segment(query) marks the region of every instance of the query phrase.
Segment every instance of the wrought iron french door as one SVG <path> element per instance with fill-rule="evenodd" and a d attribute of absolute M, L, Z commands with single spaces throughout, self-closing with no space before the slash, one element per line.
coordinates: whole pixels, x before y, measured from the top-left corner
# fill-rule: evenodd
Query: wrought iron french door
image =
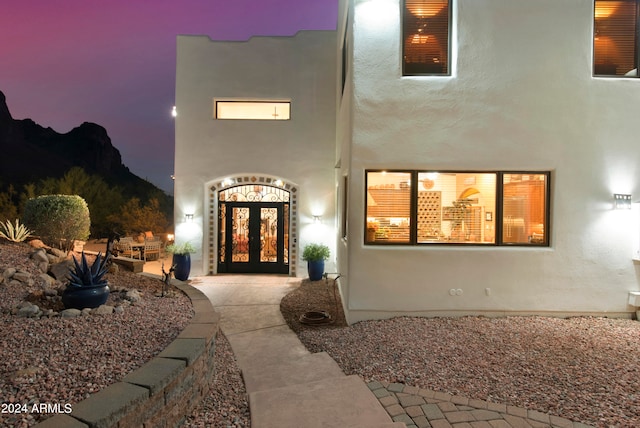
<path fill-rule="evenodd" d="M 218 263 L 218 272 L 225 273 L 289 273 L 288 246 L 288 203 L 276 202 L 225 202 L 220 204 L 220 213 L 219 224 L 220 228 L 219 241 L 220 256 Z"/>

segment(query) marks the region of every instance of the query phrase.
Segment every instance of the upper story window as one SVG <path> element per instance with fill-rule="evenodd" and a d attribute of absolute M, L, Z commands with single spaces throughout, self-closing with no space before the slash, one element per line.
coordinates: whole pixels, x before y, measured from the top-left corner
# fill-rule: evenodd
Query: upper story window
<path fill-rule="evenodd" d="M 214 118 L 219 119 L 270 120 L 290 120 L 290 101 L 258 101 L 214 100 Z"/>
<path fill-rule="evenodd" d="M 594 46 L 593 50 L 594 66 L 593 72 L 594 76 L 615 76 L 638 77 L 638 42 L 639 22 L 638 16 L 640 0 L 594 0 Z"/>
<path fill-rule="evenodd" d="M 403 0 L 403 75 L 450 75 L 450 29 L 451 25 L 450 0 Z"/>

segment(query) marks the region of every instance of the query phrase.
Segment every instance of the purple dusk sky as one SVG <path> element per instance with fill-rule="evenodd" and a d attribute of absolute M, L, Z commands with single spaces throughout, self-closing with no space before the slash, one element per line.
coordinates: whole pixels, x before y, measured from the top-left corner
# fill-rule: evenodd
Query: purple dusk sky
<path fill-rule="evenodd" d="M 301 30 L 333 30 L 336 26 L 338 0 L 8 0 L 0 14 L 0 90 L 5 93 L 9 109 L 14 119 L 30 118 L 40 125 L 64 134 L 84 122 L 94 122 L 106 128 L 114 146 L 120 150 L 124 163 L 134 173 L 171 192 L 173 187 L 170 176 L 173 172 L 174 142 L 173 120 L 170 114 L 175 98 L 175 79 L 176 35 L 181 34 L 205 34 L 216 40 L 246 40 L 253 35 L 292 35 Z"/>

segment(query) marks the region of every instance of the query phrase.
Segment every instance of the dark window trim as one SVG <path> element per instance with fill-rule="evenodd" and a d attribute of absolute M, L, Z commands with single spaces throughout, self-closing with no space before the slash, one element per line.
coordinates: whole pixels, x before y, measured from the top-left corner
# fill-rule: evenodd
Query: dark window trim
<path fill-rule="evenodd" d="M 364 206 L 363 245 L 368 246 L 421 246 L 438 247 L 442 246 L 483 247 L 550 247 L 551 225 L 551 171 L 527 170 L 506 171 L 484 170 L 447 170 L 425 169 L 416 170 L 410 169 L 364 169 Z M 429 172 L 464 174 L 496 174 L 496 183 L 495 196 L 496 202 L 495 213 L 492 221 L 495 222 L 495 242 L 491 243 L 431 242 L 417 242 L 417 211 L 418 189 L 418 174 Z M 397 173 L 409 173 L 411 178 L 410 197 L 410 237 L 409 242 L 366 242 L 367 226 L 367 203 L 368 173 L 382 173 L 380 172 Z M 540 243 L 504 243 L 502 233 L 503 222 L 504 180 L 504 174 L 518 174 L 525 175 L 532 174 L 545 176 L 545 183 L 544 242 Z"/>

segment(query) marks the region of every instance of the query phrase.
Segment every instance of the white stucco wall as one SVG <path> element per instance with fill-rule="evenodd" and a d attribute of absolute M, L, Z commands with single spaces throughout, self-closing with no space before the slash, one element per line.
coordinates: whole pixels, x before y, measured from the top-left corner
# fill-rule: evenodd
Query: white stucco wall
<path fill-rule="evenodd" d="M 631 211 L 612 211 L 612 193 L 630 193 L 640 197 L 640 103 L 640 79 L 592 78 L 592 40 L 593 2 L 589 0 L 453 0 L 453 56 L 451 77 L 401 77 L 400 0 L 355 0 L 353 19 L 353 95 L 339 119 L 351 118 L 349 124 L 339 123 L 338 130 L 352 128 L 350 160 L 342 163 L 349 176 L 349 238 L 341 263 L 349 275 L 342 282 L 350 321 L 412 313 L 429 315 L 477 313 L 493 314 L 528 313 L 630 315 L 634 309 L 627 304 L 628 291 L 640 289 L 640 268 L 631 260 L 638 237 L 630 232 L 633 222 Z M 403 169 L 517 171 L 551 171 L 550 248 L 407 246 L 364 246 L 364 173 L 365 169 Z M 451 288 L 464 290 L 461 296 L 448 295 Z"/>
<path fill-rule="evenodd" d="M 177 42 L 176 102 L 175 201 L 176 240 L 180 242 L 189 240 L 198 247 L 198 253 L 192 255 L 192 275 L 208 274 L 208 246 L 210 231 L 216 236 L 217 230 L 209 231 L 208 188 L 213 181 L 236 174 L 277 177 L 297 186 L 298 216 L 292 224 L 297 232 L 299 249 L 309 241 L 328 243 L 335 254 L 335 227 L 333 221 L 335 214 L 334 168 L 335 164 L 335 88 L 336 81 L 335 31 L 303 31 L 292 37 L 254 37 L 244 42 L 214 41 L 205 36 L 179 36 Z M 213 98 L 261 100 L 291 100 L 291 121 L 240 120 L 213 120 Z M 300 250 L 295 262 L 298 275 L 306 275 L 306 267 L 299 258 Z M 194 223 L 184 223 L 184 213 L 195 213 Z M 313 225 L 313 215 L 322 215 L 322 225 Z"/>

